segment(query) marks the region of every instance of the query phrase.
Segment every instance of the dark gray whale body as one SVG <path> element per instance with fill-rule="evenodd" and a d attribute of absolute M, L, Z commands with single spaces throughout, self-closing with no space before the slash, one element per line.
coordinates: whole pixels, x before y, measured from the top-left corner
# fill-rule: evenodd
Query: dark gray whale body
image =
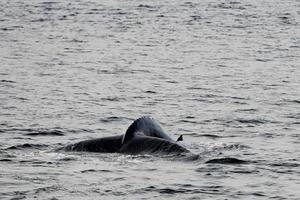
<path fill-rule="evenodd" d="M 177 154 L 190 153 L 190 151 L 180 145 L 166 134 L 161 127 L 153 118 L 149 117 L 143 117 L 134 121 L 129 127 L 124 135 L 113 136 L 83 141 L 73 144 L 67 146 L 63 148 L 63 150 L 70 151 L 83 151 L 105 153 L 114 153 L 137 154 L 151 154 L 155 153 L 168 154 Z M 177 139 L 182 141 L 182 135 Z"/>

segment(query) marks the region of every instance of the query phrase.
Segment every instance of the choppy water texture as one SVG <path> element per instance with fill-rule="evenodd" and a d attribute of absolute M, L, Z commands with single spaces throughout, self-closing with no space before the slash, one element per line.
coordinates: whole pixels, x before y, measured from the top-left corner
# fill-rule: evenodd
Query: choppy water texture
<path fill-rule="evenodd" d="M 300 0 L 270 1 L 182 0 L 158 1 L 128 0 L 112 1 L 86 0 L 44 1 L 33 0 L 19 1 L 1 0 L 0 6 L 0 199 L 205 199 L 299 199 L 300 175 L 299 147 L 300 111 L 300 48 Z M 150 115 L 157 119 L 173 138 L 184 135 L 184 145 L 201 157 L 196 161 L 181 161 L 168 157 L 158 157 L 151 155 L 137 155 L 55 152 L 55 148 L 85 139 L 122 134 L 133 120 L 144 115 Z"/>

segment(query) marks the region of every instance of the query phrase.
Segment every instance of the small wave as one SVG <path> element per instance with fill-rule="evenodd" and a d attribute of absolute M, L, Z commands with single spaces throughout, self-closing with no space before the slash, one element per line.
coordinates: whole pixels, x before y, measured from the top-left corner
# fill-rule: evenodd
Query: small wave
<path fill-rule="evenodd" d="M 196 124 L 200 123 L 196 121 L 183 119 L 184 120 L 179 120 L 180 123 L 186 123 Z"/>
<path fill-rule="evenodd" d="M 250 147 L 246 145 L 238 144 L 231 144 L 227 145 L 224 145 L 222 148 L 226 150 L 230 150 L 241 149 L 249 149 Z"/>
<path fill-rule="evenodd" d="M 282 24 L 289 25 L 296 25 L 297 23 L 295 19 L 289 14 L 291 13 L 285 13 L 285 14 L 278 17 L 278 19 L 280 19 Z"/>
<path fill-rule="evenodd" d="M 0 162 L 12 162 L 12 160 L 11 159 L 3 158 L 5 159 L 0 159 Z"/>
<path fill-rule="evenodd" d="M 48 145 L 42 144 L 32 144 L 26 143 L 24 144 L 16 145 L 6 148 L 8 150 L 18 150 L 30 148 L 31 149 L 39 149 L 48 147 Z"/>
<path fill-rule="evenodd" d="M 199 134 L 201 135 L 197 135 L 197 137 L 202 137 L 215 138 L 222 138 L 223 136 L 216 135 L 212 134 Z"/>
<path fill-rule="evenodd" d="M 59 130 L 54 130 L 46 131 L 40 130 L 42 131 L 33 132 L 25 134 L 25 135 L 32 136 L 63 136 L 64 134 L 63 132 Z"/>
<path fill-rule="evenodd" d="M 103 131 L 104 129 L 99 128 L 95 130 L 82 128 L 83 129 L 70 129 L 65 132 L 72 133 L 84 133 L 82 132 L 91 133 L 95 133 L 97 131 Z"/>
<path fill-rule="evenodd" d="M 0 80 L 0 82 L 5 83 L 17 83 L 15 81 L 7 80 Z"/>
<path fill-rule="evenodd" d="M 182 136 L 189 135 L 187 136 L 200 137 L 205 137 L 214 139 L 221 138 L 234 137 L 236 137 L 232 135 L 228 136 L 221 135 L 211 134 L 205 134 L 191 133 L 186 133 Z"/>
<path fill-rule="evenodd" d="M 140 4 L 139 6 L 138 4 L 138 8 L 142 8 L 151 9 L 157 9 L 157 7 L 155 6 L 143 4 Z"/>
<path fill-rule="evenodd" d="M 242 174 L 250 174 L 257 173 L 260 171 L 256 170 L 234 170 L 230 171 L 231 173 Z"/>
<path fill-rule="evenodd" d="M 203 186 L 199 188 L 199 187 L 194 185 L 188 184 L 178 184 L 180 185 L 176 185 L 176 187 L 172 187 L 158 188 L 154 186 L 149 186 L 145 188 L 138 189 L 137 193 L 138 192 L 157 192 L 161 194 L 174 194 L 176 195 L 177 193 L 184 194 L 197 194 L 201 193 L 214 194 L 220 194 L 222 191 L 222 186 Z"/>
<path fill-rule="evenodd" d="M 103 101 L 118 102 L 125 100 L 123 99 L 125 98 L 113 97 L 105 97 L 100 99 Z"/>
<path fill-rule="evenodd" d="M 284 167 L 295 168 L 300 166 L 300 164 L 296 163 L 288 163 L 282 162 L 284 163 L 276 163 L 270 164 L 270 166 L 277 167 Z"/>
<path fill-rule="evenodd" d="M 220 152 L 225 150 L 229 151 L 234 150 L 249 149 L 252 147 L 242 144 L 236 143 L 232 144 L 218 143 L 213 143 L 209 145 L 209 149 L 213 150 L 211 151 L 216 151 Z"/>
<path fill-rule="evenodd" d="M 252 108 L 248 109 L 238 109 L 234 112 L 256 112 L 259 110 L 255 109 L 250 109 Z"/>
<path fill-rule="evenodd" d="M 181 188 L 179 189 L 165 188 L 160 189 L 156 190 L 160 193 L 165 194 L 171 194 L 180 193 L 184 193 L 191 192 L 191 190 Z"/>
<path fill-rule="evenodd" d="M 188 87 L 185 89 L 192 90 L 210 90 L 207 88 L 195 86 L 191 86 L 193 87 Z"/>
<path fill-rule="evenodd" d="M 151 192 L 157 192 L 163 194 L 168 194 L 185 193 L 190 193 L 194 190 L 189 189 L 179 188 L 168 188 L 170 187 L 164 188 L 157 188 L 154 186 L 151 186 L 141 189 L 142 191 Z"/>
<path fill-rule="evenodd" d="M 263 124 L 267 122 L 266 120 L 260 119 L 246 119 L 240 118 L 235 120 L 240 123 L 241 123 L 245 124 L 243 123 L 248 124 L 257 124 L 255 125 L 259 124 Z"/>
<path fill-rule="evenodd" d="M 250 162 L 248 161 L 242 160 L 235 158 L 228 157 L 226 158 L 217 158 L 206 161 L 205 163 L 222 164 L 246 164 Z"/>
<path fill-rule="evenodd" d="M 214 8 L 227 9 L 234 9 L 239 10 L 243 10 L 247 9 L 243 6 L 241 6 L 239 2 L 231 2 L 231 0 L 228 4 L 227 2 L 225 3 L 221 3 L 217 5 L 213 6 Z"/>
<path fill-rule="evenodd" d="M 152 94 L 157 94 L 157 92 L 151 90 L 147 90 L 146 92 L 145 90 L 145 93 Z"/>
<path fill-rule="evenodd" d="M 223 120 L 227 125 L 238 124 L 242 125 L 246 125 L 250 127 L 257 126 L 265 124 L 277 124 L 281 122 L 277 121 L 267 119 L 255 118 L 254 119 L 252 118 L 235 118 L 237 119 L 227 120 L 225 119 Z"/>
<path fill-rule="evenodd" d="M 111 116 L 112 117 L 108 117 L 100 119 L 100 121 L 106 123 L 113 122 L 118 121 L 116 122 L 126 120 L 131 120 L 133 119 L 123 117 Z"/>
<path fill-rule="evenodd" d="M 11 128 L 7 129 L 0 129 L 0 132 L 8 132 L 19 133 L 30 136 L 39 136 L 37 135 L 46 136 L 50 135 L 57 136 L 62 136 L 64 135 L 63 131 L 59 130 L 61 128 L 54 128 L 49 130 L 43 129 L 24 128 L 23 128 Z"/>
<path fill-rule="evenodd" d="M 68 162 L 71 161 L 75 161 L 78 159 L 74 157 L 67 157 L 58 159 L 56 160 L 60 161 Z"/>
<path fill-rule="evenodd" d="M 286 115 L 286 118 L 293 119 L 300 119 L 300 113 L 294 113 L 296 114 L 292 114 Z M 293 123 L 297 124 L 300 122 L 297 121 Z"/>
<path fill-rule="evenodd" d="M 113 172 L 110 170 L 104 170 L 106 169 L 101 170 L 89 169 L 80 171 L 82 173 L 95 172 Z"/>
<path fill-rule="evenodd" d="M 286 102 L 295 103 L 300 104 L 300 100 L 286 100 Z"/>

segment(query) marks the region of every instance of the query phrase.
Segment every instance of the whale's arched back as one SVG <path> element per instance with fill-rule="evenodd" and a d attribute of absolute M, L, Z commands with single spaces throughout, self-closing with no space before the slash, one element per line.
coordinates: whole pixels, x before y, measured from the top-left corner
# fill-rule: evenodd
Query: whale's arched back
<path fill-rule="evenodd" d="M 151 154 L 174 154 L 191 153 L 191 152 L 172 139 L 166 134 L 158 123 L 153 118 L 149 117 L 141 117 L 133 122 L 128 128 L 124 135 L 119 135 L 99 138 L 82 141 L 74 144 L 68 145 L 61 149 L 68 151 L 83 151 L 105 153 L 117 153 L 138 154 L 142 153 Z M 183 136 L 180 136 L 176 141 L 181 141 Z"/>
<path fill-rule="evenodd" d="M 154 120 L 153 118 L 147 116 L 139 118 L 132 123 L 128 128 L 126 132 L 123 137 L 122 141 L 122 145 L 123 145 L 137 135 L 143 136 L 154 137 L 165 139 L 171 141 L 173 141 L 164 131 L 161 127 L 159 123 Z"/>

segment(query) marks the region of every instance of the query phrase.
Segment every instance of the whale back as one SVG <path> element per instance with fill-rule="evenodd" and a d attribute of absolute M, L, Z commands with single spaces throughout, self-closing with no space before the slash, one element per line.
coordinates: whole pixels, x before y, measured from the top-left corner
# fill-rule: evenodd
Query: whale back
<path fill-rule="evenodd" d="M 149 117 L 141 117 L 133 122 L 128 128 L 126 132 L 123 137 L 122 144 L 122 145 L 126 143 L 130 140 L 137 135 L 144 136 L 155 137 L 165 139 L 169 141 L 173 141 L 164 131 L 161 127 L 159 123 L 154 120 L 153 118 Z"/>
<path fill-rule="evenodd" d="M 95 152 L 108 153 L 112 153 L 119 152 L 119 151 L 121 147 L 121 143 L 123 135 L 116 135 L 118 136 L 102 137 L 104 138 L 92 139 L 83 141 L 73 144 L 66 146 L 63 149 L 66 151 L 82 151 Z"/>
<path fill-rule="evenodd" d="M 190 153 L 190 151 L 176 143 L 176 142 L 156 137 L 142 136 L 136 136 L 122 146 L 120 150 L 121 153 L 134 154 L 161 154 L 174 155 L 178 155 L 184 153 Z"/>

